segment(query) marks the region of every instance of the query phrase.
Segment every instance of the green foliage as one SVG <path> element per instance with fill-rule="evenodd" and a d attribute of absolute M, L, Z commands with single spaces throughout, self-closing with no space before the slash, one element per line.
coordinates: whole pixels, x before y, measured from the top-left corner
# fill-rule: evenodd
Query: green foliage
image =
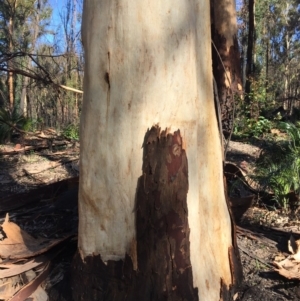
<path fill-rule="evenodd" d="M 236 119 L 234 129 L 234 134 L 243 137 L 254 137 L 258 138 L 262 136 L 267 133 L 269 133 L 272 127 L 272 122 L 264 117 L 259 115 L 258 119 L 242 117 Z"/>
<path fill-rule="evenodd" d="M 43 122 L 44 122 L 42 118 L 35 118 L 37 119 L 33 118 L 35 119 L 30 119 L 30 124 L 28 128 L 31 132 L 35 132 L 42 129 Z"/>
<path fill-rule="evenodd" d="M 267 85 L 266 81 L 263 77 L 259 76 L 258 75 L 256 79 L 252 78 L 251 81 L 251 91 L 248 96 L 251 100 L 251 105 L 255 107 L 256 107 L 257 110 L 262 110 L 260 109 L 265 108 L 268 103 L 268 101 L 267 101 L 269 96 L 267 90 Z"/>
<path fill-rule="evenodd" d="M 19 115 L 18 111 L 16 107 L 11 113 L 10 111 L 3 108 L 0 108 L 0 142 L 3 143 L 11 140 L 11 137 L 13 133 L 18 131 L 19 130 L 25 132 L 29 131 L 32 127 L 32 123 L 31 119 L 27 118 L 20 114 Z"/>
<path fill-rule="evenodd" d="M 268 110 L 272 105 L 275 108 L 280 106 L 284 100 L 293 102 L 293 99 L 299 99 L 299 89 L 297 89 L 299 80 L 299 59 L 300 55 L 299 30 L 299 0 L 289 0 L 285 1 L 273 0 L 261 0 L 255 2 L 255 43 L 253 53 L 253 65 L 251 71 L 251 75 L 255 80 L 250 82 L 252 91 L 249 96 L 252 102 L 252 108 L 255 114 L 250 116 L 259 116 L 256 113 L 264 109 Z M 247 61 L 246 57 L 248 30 L 249 29 L 248 22 L 249 18 L 247 5 L 247 1 L 240 1 L 239 22 L 239 42 L 242 50 L 242 57 L 244 64 L 244 68 Z"/>
<path fill-rule="evenodd" d="M 266 189 L 271 190 L 274 194 L 274 200 L 281 206 L 286 209 L 289 205 L 289 199 L 288 195 L 291 191 L 300 194 L 300 129 L 293 124 L 281 122 L 278 127 L 282 130 L 286 132 L 288 136 L 288 140 L 272 141 L 261 155 L 257 163 L 255 173 L 256 174 L 255 179 Z"/>
<path fill-rule="evenodd" d="M 69 139 L 75 140 L 79 140 L 79 125 L 77 124 L 70 124 L 64 128 L 63 131 L 63 135 Z"/>
<path fill-rule="evenodd" d="M 251 102 L 243 102 L 237 110 L 237 117 L 235 121 L 234 128 L 234 134 L 239 136 L 246 137 L 254 137 L 259 138 L 270 132 L 273 124 L 269 119 L 261 115 L 264 111 L 270 109 L 270 102 L 271 96 L 267 89 L 266 80 L 259 76 L 257 79 L 251 78 L 251 92 L 247 95 Z"/>

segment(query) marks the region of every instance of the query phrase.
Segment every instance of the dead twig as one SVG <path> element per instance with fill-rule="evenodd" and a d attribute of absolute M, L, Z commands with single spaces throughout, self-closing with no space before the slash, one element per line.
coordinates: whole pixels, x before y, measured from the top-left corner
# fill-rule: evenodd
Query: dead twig
<path fill-rule="evenodd" d="M 263 234 L 251 231 L 252 230 L 242 228 L 238 226 L 237 227 L 237 233 L 238 235 L 247 237 L 253 240 L 259 241 L 265 243 L 265 244 L 274 246 L 278 243 L 277 242 L 265 237 Z"/>

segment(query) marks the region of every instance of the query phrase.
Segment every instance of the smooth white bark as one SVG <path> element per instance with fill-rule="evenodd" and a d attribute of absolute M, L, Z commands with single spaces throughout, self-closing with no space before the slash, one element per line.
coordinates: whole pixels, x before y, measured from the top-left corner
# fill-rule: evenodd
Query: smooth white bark
<path fill-rule="evenodd" d="M 193 271 L 194 286 L 199 288 L 199 300 L 219 300 L 220 278 L 227 284 L 231 284 L 231 279 L 228 260 L 228 248 L 231 244 L 231 225 L 223 190 L 222 157 L 212 91 L 212 74 L 209 1 L 197 0 L 167 0 L 163 1 L 115 0 L 86 0 L 84 6 L 82 34 L 85 54 L 84 100 L 81 123 L 81 144 L 79 210 L 79 249 L 83 257 L 99 253 L 104 260 L 124 258 L 126 252 L 130 254 L 135 236 L 134 205 L 138 179 L 141 175 L 143 149 L 142 144 L 147 129 L 156 124 L 171 131 L 180 129 L 188 159 L 189 169 L 189 185 L 188 200 L 191 249 L 191 259 Z"/>

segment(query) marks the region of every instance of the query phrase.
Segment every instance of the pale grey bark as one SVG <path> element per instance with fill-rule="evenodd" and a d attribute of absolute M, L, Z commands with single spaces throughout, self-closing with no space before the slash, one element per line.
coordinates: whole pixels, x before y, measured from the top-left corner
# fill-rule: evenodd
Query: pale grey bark
<path fill-rule="evenodd" d="M 83 259 L 87 256 L 100 254 L 103 261 L 124 259 L 126 252 L 134 259 L 135 230 L 135 202 L 137 182 L 142 173 L 143 141 L 148 128 L 156 124 L 170 132 L 180 129 L 189 164 L 188 217 L 191 230 L 190 237 L 191 260 L 194 285 L 199 291 L 199 300 L 214 301 L 220 299 L 221 281 L 226 287 L 232 283 L 227 249 L 232 245 L 231 223 L 224 195 L 222 164 L 222 155 L 213 97 L 209 1 L 193 0 L 189 1 L 175 0 L 157 1 L 121 0 L 85 1 L 83 18 L 82 35 L 85 52 L 84 100 L 81 123 L 81 144 L 79 206 L 79 250 Z"/>

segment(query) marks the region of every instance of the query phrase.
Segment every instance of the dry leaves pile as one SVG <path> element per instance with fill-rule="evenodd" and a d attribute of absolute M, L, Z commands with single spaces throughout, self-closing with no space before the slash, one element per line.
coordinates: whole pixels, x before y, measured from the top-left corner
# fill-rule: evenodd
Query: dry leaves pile
<path fill-rule="evenodd" d="M 274 261 L 273 263 L 276 267 L 275 271 L 276 271 L 281 275 L 288 279 L 300 279 L 300 240 L 296 241 L 292 235 L 291 235 L 290 239 L 288 243 L 288 249 L 293 254 L 284 259 L 280 261 Z M 278 259 L 282 259 L 280 258 L 275 258 L 275 260 Z"/>
<path fill-rule="evenodd" d="M 16 224 L 10 221 L 7 213 L 5 220 L 1 226 L 2 237 L 0 243 L 0 299 L 3 300 L 15 301 L 20 300 L 27 300 L 44 301 L 48 300 L 48 296 L 41 286 L 41 283 L 47 278 L 49 271 L 50 261 L 56 254 L 50 251 L 53 247 L 69 237 L 67 237 L 56 239 L 48 239 L 34 238 L 22 229 Z"/>

